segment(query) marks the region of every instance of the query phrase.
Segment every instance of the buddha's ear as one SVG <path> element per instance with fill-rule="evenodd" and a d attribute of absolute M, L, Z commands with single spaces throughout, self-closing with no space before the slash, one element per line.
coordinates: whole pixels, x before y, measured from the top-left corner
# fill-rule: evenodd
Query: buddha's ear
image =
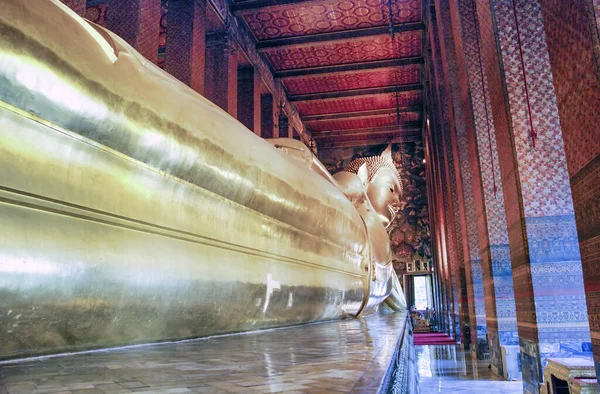
<path fill-rule="evenodd" d="M 363 185 L 367 186 L 369 175 L 368 165 L 365 161 L 359 168 L 357 172 L 357 174 L 361 181 Z"/>

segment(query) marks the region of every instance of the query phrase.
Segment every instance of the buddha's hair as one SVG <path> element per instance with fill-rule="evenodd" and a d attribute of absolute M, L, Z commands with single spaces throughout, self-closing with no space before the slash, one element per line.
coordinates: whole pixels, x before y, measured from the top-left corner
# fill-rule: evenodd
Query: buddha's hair
<path fill-rule="evenodd" d="M 397 178 L 400 185 L 400 194 L 403 194 L 402 180 L 393 161 L 391 153 L 391 147 L 387 147 L 381 155 L 358 158 L 352 161 L 343 171 L 349 172 L 357 174 L 361 166 L 365 163 L 367 164 L 368 174 L 368 181 L 371 182 L 381 168 L 388 168 L 394 173 Z"/>

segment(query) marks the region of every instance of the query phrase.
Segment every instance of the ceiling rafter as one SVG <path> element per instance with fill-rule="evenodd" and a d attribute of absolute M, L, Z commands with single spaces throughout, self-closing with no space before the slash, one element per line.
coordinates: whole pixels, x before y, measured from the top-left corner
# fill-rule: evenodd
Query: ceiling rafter
<path fill-rule="evenodd" d="M 295 5 L 301 3 L 309 3 L 317 0 L 247 0 L 247 1 L 232 3 L 232 12 L 237 15 L 239 13 L 243 11 L 250 11 L 268 7 L 283 5 Z"/>
<path fill-rule="evenodd" d="M 398 134 L 402 135 L 411 131 L 421 130 L 421 121 L 417 122 L 400 123 L 400 128 L 396 125 L 355 129 L 338 130 L 328 131 L 311 131 L 311 135 L 316 139 L 331 138 L 358 135 L 363 135 L 392 134 Z"/>
<path fill-rule="evenodd" d="M 303 115 L 302 120 L 306 122 L 327 120 L 344 119 L 365 117 L 383 115 L 389 114 L 394 115 L 396 112 L 396 108 L 388 108 L 382 109 L 364 111 L 347 112 L 339 113 L 324 114 L 304 116 Z M 415 107 L 408 107 L 400 108 L 400 113 L 409 113 L 411 112 L 420 113 L 422 109 L 419 105 Z"/>
<path fill-rule="evenodd" d="M 274 76 L 277 78 L 286 78 L 310 75 L 345 72 L 350 71 L 356 71 L 382 68 L 395 67 L 418 64 L 423 64 L 424 61 L 422 57 L 412 57 L 408 58 L 403 58 L 388 60 L 382 60 L 366 62 L 361 62 L 344 64 L 293 69 L 276 71 Z"/>
<path fill-rule="evenodd" d="M 378 26 L 376 27 L 339 31 L 301 36 L 288 37 L 258 41 L 256 45 L 257 49 L 262 51 L 267 49 L 285 47 L 337 40 L 361 38 L 385 34 L 389 34 L 389 26 Z M 423 31 L 425 27 L 423 22 L 413 22 L 399 25 L 395 27 L 395 32 L 400 33 L 408 31 Z"/>
<path fill-rule="evenodd" d="M 334 149 L 348 147 L 357 147 L 362 146 L 377 145 L 387 143 L 394 143 L 409 142 L 420 141 L 422 137 L 421 136 L 420 131 L 419 133 L 410 135 L 391 137 L 387 136 L 371 138 L 356 140 L 338 140 L 330 142 L 328 141 L 323 141 L 317 142 L 320 150 L 325 149 Z"/>
<path fill-rule="evenodd" d="M 422 102 L 424 53 L 420 44 L 413 41 L 425 41 L 424 33 L 427 28 L 422 10 L 415 8 L 416 13 L 401 17 L 412 22 L 378 25 L 362 19 L 351 25 L 344 25 L 345 30 L 334 31 L 317 26 L 312 22 L 297 21 L 293 12 L 285 12 L 306 7 L 311 12 L 313 5 L 321 4 L 321 0 L 233 0 L 231 8 L 235 15 L 244 21 L 257 39 L 255 43 L 257 49 L 269 62 L 275 77 L 283 81 L 289 100 L 298 105 L 306 115 L 301 118 L 309 132 L 312 128 L 312 134 L 320 148 L 371 145 L 383 143 L 420 140 L 423 126 L 423 106 Z M 384 55 L 368 57 L 370 61 L 344 57 L 333 61 L 323 56 L 312 56 L 311 61 L 281 61 L 286 58 L 306 50 L 315 51 L 329 43 L 337 48 L 351 41 L 370 42 L 389 35 L 399 49 L 393 56 Z M 286 19 L 291 23 L 301 23 L 302 29 L 279 29 L 278 25 L 258 19 L 260 15 Z M 390 94 L 408 92 L 404 94 L 408 101 L 393 105 L 389 100 Z M 413 37 L 409 40 L 393 40 L 396 35 L 404 33 Z M 365 4 L 371 11 L 380 15 L 382 11 L 375 5 Z M 350 83 L 354 74 L 359 74 L 362 78 L 358 82 Z M 411 72 L 405 78 L 397 73 L 404 69 Z M 389 10 L 384 10 L 383 23 L 390 18 Z M 334 9 L 344 0 L 337 0 L 329 5 Z M 402 123 L 397 124 L 394 118 L 399 112 L 403 114 L 399 118 Z M 421 6 L 425 10 L 427 2 L 420 0 Z M 367 102 L 372 97 L 377 97 L 379 101 Z M 319 20 L 323 15 L 318 13 L 313 16 Z M 420 79 L 416 76 L 415 72 L 420 72 Z M 414 49 L 415 45 L 422 51 Z"/>
<path fill-rule="evenodd" d="M 295 95 L 289 96 L 289 101 L 292 102 L 317 100 L 347 97 L 376 94 L 400 92 L 413 91 L 420 91 L 424 88 L 422 84 L 411 84 L 407 85 L 400 85 L 377 88 L 369 88 L 348 90 L 319 93 L 315 93 L 300 95 Z"/>

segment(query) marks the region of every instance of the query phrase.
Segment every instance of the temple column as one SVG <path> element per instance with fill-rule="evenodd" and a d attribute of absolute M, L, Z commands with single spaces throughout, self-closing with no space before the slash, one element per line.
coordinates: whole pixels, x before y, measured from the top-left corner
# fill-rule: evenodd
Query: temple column
<path fill-rule="evenodd" d="M 287 115 L 284 113 L 282 109 L 278 108 L 277 107 L 278 117 L 278 124 L 277 122 L 278 126 L 277 128 L 278 132 L 278 136 L 281 138 L 291 138 L 292 136 L 291 128 L 289 127 L 289 123 Z"/>
<path fill-rule="evenodd" d="M 479 260 L 471 260 L 468 246 L 469 234 L 466 224 L 464 201 L 460 169 L 460 164 L 454 136 L 456 126 L 451 105 L 451 91 L 448 87 L 447 78 L 447 70 L 444 69 L 442 49 L 442 36 L 437 22 L 439 17 L 432 8 L 430 24 L 431 62 L 433 80 L 435 81 L 435 93 L 431 100 L 436 106 L 437 111 L 434 119 L 437 119 L 438 141 L 434 144 L 441 150 L 440 159 L 443 163 L 442 176 L 446 185 L 446 192 L 448 205 L 444 210 L 448 217 L 446 232 L 448 233 L 448 249 L 457 275 L 462 275 L 463 270 L 467 302 L 462 304 L 461 325 L 469 327 L 470 339 L 464 343 L 470 343 L 473 350 L 477 350 L 478 336 L 483 342 L 485 338 L 485 313 L 482 296 L 476 297 L 476 290 L 482 291 L 482 285 L 481 272 Z"/>
<path fill-rule="evenodd" d="M 562 134 L 545 37 L 541 10 L 538 1 L 508 0 L 477 1 L 477 7 L 483 59 L 490 96 L 504 198 L 512 269 L 524 388 L 527 393 L 538 393 L 543 378 L 542 368 L 548 355 L 563 349 L 582 350 L 582 344 L 590 342 L 579 248 Z"/>
<path fill-rule="evenodd" d="M 445 96 L 441 98 L 445 104 L 449 127 L 444 135 L 449 163 L 453 162 L 456 190 L 454 198 L 458 206 L 456 221 L 458 230 L 461 234 L 462 243 L 459 247 L 459 257 L 465 267 L 465 275 L 471 275 L 470 281 L 473 289 L 467 293 L 474 298 L 470 301 L 470 321 L 475 324 L 476 334 L 473 338 L 472 352 L 479 359 L 483 359 L 488 347 L 487 334 L 486 300 L 493 296 L 492 288 L 484 289 L 482 259 L 479 244 L 479 230 L 476 211 L 481 211 L 482 202 L 475 199 L 474 185 L 479 187 L 477 171 L 474 179 L 471 169 L 471 155 L 467 133 L 472 127 L 472 115 L 464 104 L 462 90 L 464 85 L 459 82 L 461 70 L 458 65 L 453 33 L 454 27 L 450 12 L 450 5 L 448 1 L 435 0 L 437 25 L 432 30 L 437 39 L 439 57 L 441 81 L 444 85 Z M 499 356 L 499 345 L 491 349 L 491 356 Z"/>
<path fill-rule="evenodd" d="M 238 64 L 235 52 L 236 51 L 235 44 L 226 32 L 212 32 L 207 34 L 206 55 L 205 90 L 205 96 L 214 103 L 233 116 L 237 118 L 238 74 Z"/>
<path fill-rule="evenodd" d="M 199 93 L 204 95 L 205 75 L 206 35 L 206 4 L 205 0 L 200 1 L 194 0 L 169 1 L 167 18 L 166 47 L 164 69 L 172 75 Z"/>
<path fill-rule="evenodd" d="M 239 118 L 238 108 L 238 60 L 236 54 L 237 49 L 230 50 L 230 51 L 227 55 L 227 110 L 229 114 L 237 119 Z"/>
<path fill-rule="evenodd" d="M 238 92 L 237 96 L 238 120 L 250 130 L 254 130 L 254 90 L 255 86 L 254 69 L 251 67 L 240 67 L 238 70 Z"/>
<path fill-rule="evenodd" d="M 468 258 L 472 269 L 476 318 L 478 322 L 478 339 L 484 348 L 486 337 L 490 355 L 490 362 L 495 373 L 502 374 L 501 345 L 517 344 L 516 319 L 513 296 L 512 275 L 508 250 L 502 195 L 498 204 L 493 191 L 493 176 L 490 172 L 489 154 L 484 157 L 485 173 L 480 167 L 480 154 L 489 146 L 485 138 L 486 144 L 477 145 L 475 130 L 481 135 L 485 130 L 482 125 L 486 120 L 479 102 L 475 109 L 472 100 L 482 100 L 481 71 L 476 68 L 479 53 L 473 25 L 473 18 L 462 20 L 458 12 L 457 0 L 442 1 L 437 0 L 438 27 L 442 43 L 444 69 L 448 74 L 449 89 L 451 93 L 452 113 L 455 135 L 451 139 L 458 160 L 464 199 L 464 209 Z M 496 173 L 498 168 L 496 155 L 496 164 L 490 164 Z M 474 4 L 472 0 L 461 0 L 467 5 Z M 481 330 L 480 321 L 485 321 L 485 331 Z M 500 323 L 498 317 L 499 310 L 502 316 Z M 480 348 L 478 356 L 483 356 Z M 493 239 L 490 243 L 490 231 Z"/>
<path fill-rule="evenodd" d="M 261 133 L 261 138 L 272 138 L 276 137 L 275 133 L 274 120 L 274 115 L 276 111 L 274 109 L 275 105 L 272 93 L 262 93 L 260 100 L 261 115 L 260 117 L 261 121 L 260 125 Z"/>
<path fill-rule="evenodd" d="M 254 93 L 253 96 L 253 109 L 254 113 L 253 117 L 254 121 L 253 130 L 257 136 L 262 136 L 262 101 L 263 83 L 260 77 L 257 73 L 254 73 L 253 78 L 253 89 Z"/>
<path fill-rule="evenodd" d="M 457 266 L 459 261 L 456 256 L 456 233 L 449 229 L 454 227 L 454 217 L 452 213 L 454 208 L 447 170 L 447 166 L 443 152 L 441 137 L 436 130 L 437 118 L 433 117 L 432 123 L 434 127 L 432 133 L 433 157 L 432 161 L 435 184 L 437 190 L 436 194 L 440 196 L 437 200 L 436 215 L 438 245 L 439 267 L 442 289 L 442 298 L 445 312 L 444 323 L 445 331 L 450 335 L 458 339 L 462 331 L 460 325 L 460 310 L 458 293 L 460 286 L 457 282 Z M 462 305 L 463 309 L 468 305 Z"/>
<path fill-rule="evenodd" d="M 540 0 L 547 46 L 560 123 L 573 199 L 581 257 L 591 337 L 596 368 L 596 375 L 600 378 L 600 200 L 600 140 L 598 136 L 598 128 L 600 124 L 600 54 L 597 50 L 600 16 L 600 0 L 565 0 L 560 2 L 544 0 Z"/>
<path fill-rule="evenodd" d="M 85 16 L 86 6 L 87 0 L 61 0 L 61 2 L 67 6 L 76 13 L 80 16 L 84 17 Z"/>
<path fill-rule="evenodd" d="M 458 304 L 456 308 L 447 303 L 446 278 L 447 267 L 452 264 L 446 245 L 446 227 L 445 206 L 448 202 L 441 174 L 441 164 L 438 146 L 436 141 L 437 135 L 437 101 L 425 100 L 432 104 L 430 116 L 431 120 L 428 124 L 425 132 L 426 144 L 426 169 L 429 175 L 427 184 L 429 201 L 432 235 L 432 245 L 435 264 L 439 298 L 438 299 L 439 304 L 436 310 L 438 317 L 438 323 L 444 332 L 449 333 L 453 332 L 456 339 L 460 338 L 460 319 L 455 315 L 459 309 Z M 433 97 L 435 89 L 435 77 L 432 66 L 432 62 L 428 60 L 429 70 L 429 77 L 425 92 L 429 98 Z"/>
<path fill-rule="evenodd" d="M 495 373 L 503 374 L 500 350 L 500 345 L 518 345 L 514 296 L 503 193 L 500 184 L 499 164 L 486 80 L 482 70 L 478 25 L 473 9 L 474 4 L 473 0 L 459 0 L 451 5 L 452 17 L 462 28 L 454 29 L 457 46 L 457 58 L 462 58 L 460 70 L 467 73 L 461 79 L 462 95 L 468 112 L 467 121 L 471 119 L 474 123 L 468 130 L 469 149 L 473 158 L 471 162 L 474 194 L 480 203 L 476 204 L 483 272 L 486 295 L 486 310 L 491 363 Z"/>
<path fill-rule="evenodd" d="M 436 311 L 439 325 L 443 331 L 454 337 L 459 343 L 461 339 L 460 309 L 467 304 L 460 304 L 461 300 L 460 295 L 461 285 L 457 280 L 456 267 L 452 265 L 446 245 L 446 233 L 443 229 L 447 228 L 444 205 L 446 196 L 442 184 L 440 169 L 440 163 L 437 152 L 430 152 L 433 145 L 431 133 L 428 129 L 426 134 L 427 142 L 427 169 L 429 176 L 428 188 L 430 211 L 430 217 L 432 233 L 432 250 L 436 268 L 434 273 L 436 278 L 437 296 L 437 302 Z M 448 294 L 452 294 L 451 301 Z"/>
<path fill-rule="evenodd" d="M 150 61 L 156 64 L 158 60 L 159 36 L 159 31 L 161 11 L 161 0 L 120 0 L 111 2 L 107 10 L 106 21 L 106 28 L 118 35 L 126 41 Z"/>

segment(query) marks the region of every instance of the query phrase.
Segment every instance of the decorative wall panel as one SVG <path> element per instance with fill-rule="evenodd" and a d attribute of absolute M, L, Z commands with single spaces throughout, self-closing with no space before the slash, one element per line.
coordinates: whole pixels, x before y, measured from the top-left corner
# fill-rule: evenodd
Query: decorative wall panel
<path fill-rule="evenodd" d="M 514 138 L 517 155 L 525 216 L 552 216 L 573 214 L 573 208 L 559 117 L 540 5 L 537 1 L 515 0 L 521 40 L 521 46 L 517 40 L 517 31 L 512 0 L 493 0 L 497 25 L 497 29 L 508 93 Z M 521 66 L 520 49 L 523 53 L 533 125 L 537 133 L 536 148 L 533 148 L 524 79 Z"/>

